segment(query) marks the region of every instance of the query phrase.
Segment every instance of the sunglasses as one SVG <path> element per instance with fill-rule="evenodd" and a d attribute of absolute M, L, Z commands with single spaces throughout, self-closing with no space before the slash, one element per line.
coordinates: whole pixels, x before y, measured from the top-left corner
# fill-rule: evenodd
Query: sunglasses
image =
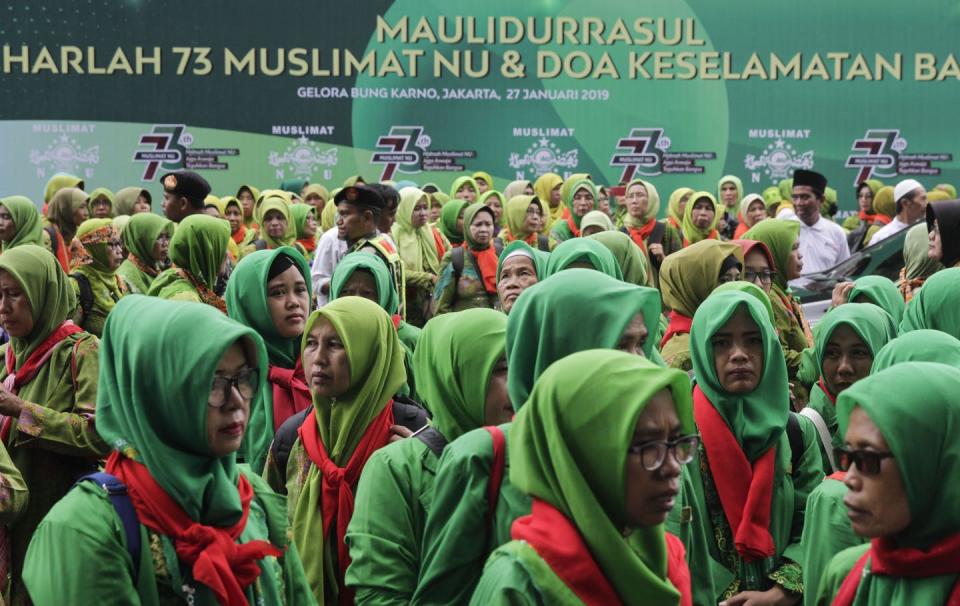
<path fill-rule="evenodd" d="M 842 448 L 835 448 L 835 458 L 841 471 L 848 471 L 851 465 L 856 465 L 857 470 L 865 475 L 876 475 L 880 473 L 882 460 L 893 457 L 893 454 L 889 452 L 880 452 L 864 450 L 849 450 Z"/>

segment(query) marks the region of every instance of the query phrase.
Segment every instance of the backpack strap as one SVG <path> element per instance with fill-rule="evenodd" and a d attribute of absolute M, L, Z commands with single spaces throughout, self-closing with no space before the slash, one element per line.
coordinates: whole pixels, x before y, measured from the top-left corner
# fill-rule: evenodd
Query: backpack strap
<path fill-rule="evenodd" d="M 420 440 L 439 458 L 448 443 L 447 439 L 441 433 L 431 426 L 428 425 L 413 434 Z"/>
<path fill-rule="evenodd" d="M 802 429 L 800 425 L 799 418 L 796 413 L 791 412 L 788 418 L 786 429 L 791 450 L 791 470 L 795 470 L 801 458 L 804 451 L 804 445 Z"/>
<path fill-rule="evenodd" d="M 538 249 L 543 252 L 549 252 L 549 237 L 545 235 L 539 234 L 537 238 Z"/>
<path fill-rule="evenodd" d="M 487 524 L 488 530 L 491 536 L 493 532 L 493 521 L 503 478 L 505 466 L 506 442 L 503 432 L 498 426 L 485 426 L 484 428 L 490 435 L 492 440 L 493 458 L 488 488 L 488 497 Z"/>
<path fill-rule="evenodd" d="M 124 483 L 115 476 L 103 471 L 82 476 L 77 482 L 88 481 L 97 484 L 106 492 L 111 503 L 120 519 L 125 533 L 127 549 L 133 561 L 135 579 L 138 574 L 140 567 L 141 545 L 140 523 L 137 514 Z"/>
<path fill-rule="evenodd" d="M 665 234 L 666 226 L 663 222 L 657 221 L 654 226 L 648 238 L 648 245 L 657 244 L 662 244 L 663 240 Z"/>
<path fill-rule="evenodd" d="M 457 282 L 461 276 L 464 268 L 464 249 L 462 246 L 454 248 L 451 252 L 452 256 L 452 262 L 454 270 L 455 282 Z"/>
<path fill-rule="evenodd" d="M 94 299 L 91 285 L 87 277 L 77 271 L 69 275 L 77 282 L 79 289 L 80 303 L 82 315 L 82 319 L 79 325 L 83 328 L 87 319 L 94 306 Z"/>
<path fill-rule="evenodd" d="M 816 429 L 824 450 L 827 456 L 830 467 L 831 473 L 838 470 L 835 460 L 830 432 L 822 416 L 813 408 L 806 406 L 798 414 L 808 418 L 812 421 Z"/>
<path fill-rule="evenodd" d="M 44 229 L 50 237 L 52 252 L 54 256 L 57 256 L 59 249 L 59 245 L 56 230 L 53 226 L 48 226 L 44 228 Z"/>

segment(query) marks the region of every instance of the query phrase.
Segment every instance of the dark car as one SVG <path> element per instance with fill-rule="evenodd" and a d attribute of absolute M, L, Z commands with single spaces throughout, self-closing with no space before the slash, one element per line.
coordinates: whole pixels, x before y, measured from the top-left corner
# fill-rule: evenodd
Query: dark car
<path fill-rule="evenodd" d="M 812 274 L 806 274 L 801 277 L 809 282 L 803 287 L 794 288 L 792 293 L 800 299 L 806 318 L 811 325 L 815 324 L 829 308 L 833 289 L 840 282 L 855 280 L 860 277 L 870 275 L 881 275 L 896 282 L 904 265 L 903 250 L 904 243 L 909 227 L 876 244 L 852 254 L 848 259 L 828 270 Z"/>

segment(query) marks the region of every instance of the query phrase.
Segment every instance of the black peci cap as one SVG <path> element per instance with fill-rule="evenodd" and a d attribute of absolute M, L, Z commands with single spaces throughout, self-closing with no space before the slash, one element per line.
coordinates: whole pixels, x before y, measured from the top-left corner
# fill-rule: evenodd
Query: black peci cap
<path fill-rule="evenodd" d="M 202 204 L 204 200 L 211 191 L 211 187 L 207 181 L 203 177 L 196 173 L 191 171 L 176 171 L 163 176 L 160 181 L 164 191 L 172 193 L 186 198 L 195 204 Z"/>

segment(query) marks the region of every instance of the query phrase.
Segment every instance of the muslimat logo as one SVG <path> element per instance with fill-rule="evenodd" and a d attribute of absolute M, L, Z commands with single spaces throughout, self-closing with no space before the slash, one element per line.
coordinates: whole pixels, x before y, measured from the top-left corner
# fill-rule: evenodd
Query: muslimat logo
<path fill-rule="evenodd" d="M 377 149 L 385 150 L 374 153 L 370 163 L 383 165 L 380 180 L 391 180 L 397 172 L 411 174 L 420 173 L 421 152 L 431 144 L 429 136 L 425 135 L 423 126 L 392 126 L 388 134 L 379 137 L 376 144 Z"/>
<path fill-rule="evenodd" d="M 183 169 L 186 155 L 186 146 L 181 142 L 185 129 L 185 125 L 154 125 L 151 132 L 140 136 L 139 145 L 152 147 L 152 149 L 135 151 L 133 161 L 146 163 L 142 181 L 153 181 L 161 167 L 167 171 Z M 188 134 L 187 139 L 192 139 Z"/>
<path fill-rule="evenodd" d="M 851 149 L 855 153 L 848 156 L 845 163 L 845 167 L 859 169 L 853 183 L 855 185 L 874 177 L 885 178 L 894 178 L 898 176 L 898 168 L 900 160 L 900 153 L 904 151 L 908 145 L 906 140 L 901 137 L 899 129 L 868 129 L 864 137 L 853 141 Z"/>

